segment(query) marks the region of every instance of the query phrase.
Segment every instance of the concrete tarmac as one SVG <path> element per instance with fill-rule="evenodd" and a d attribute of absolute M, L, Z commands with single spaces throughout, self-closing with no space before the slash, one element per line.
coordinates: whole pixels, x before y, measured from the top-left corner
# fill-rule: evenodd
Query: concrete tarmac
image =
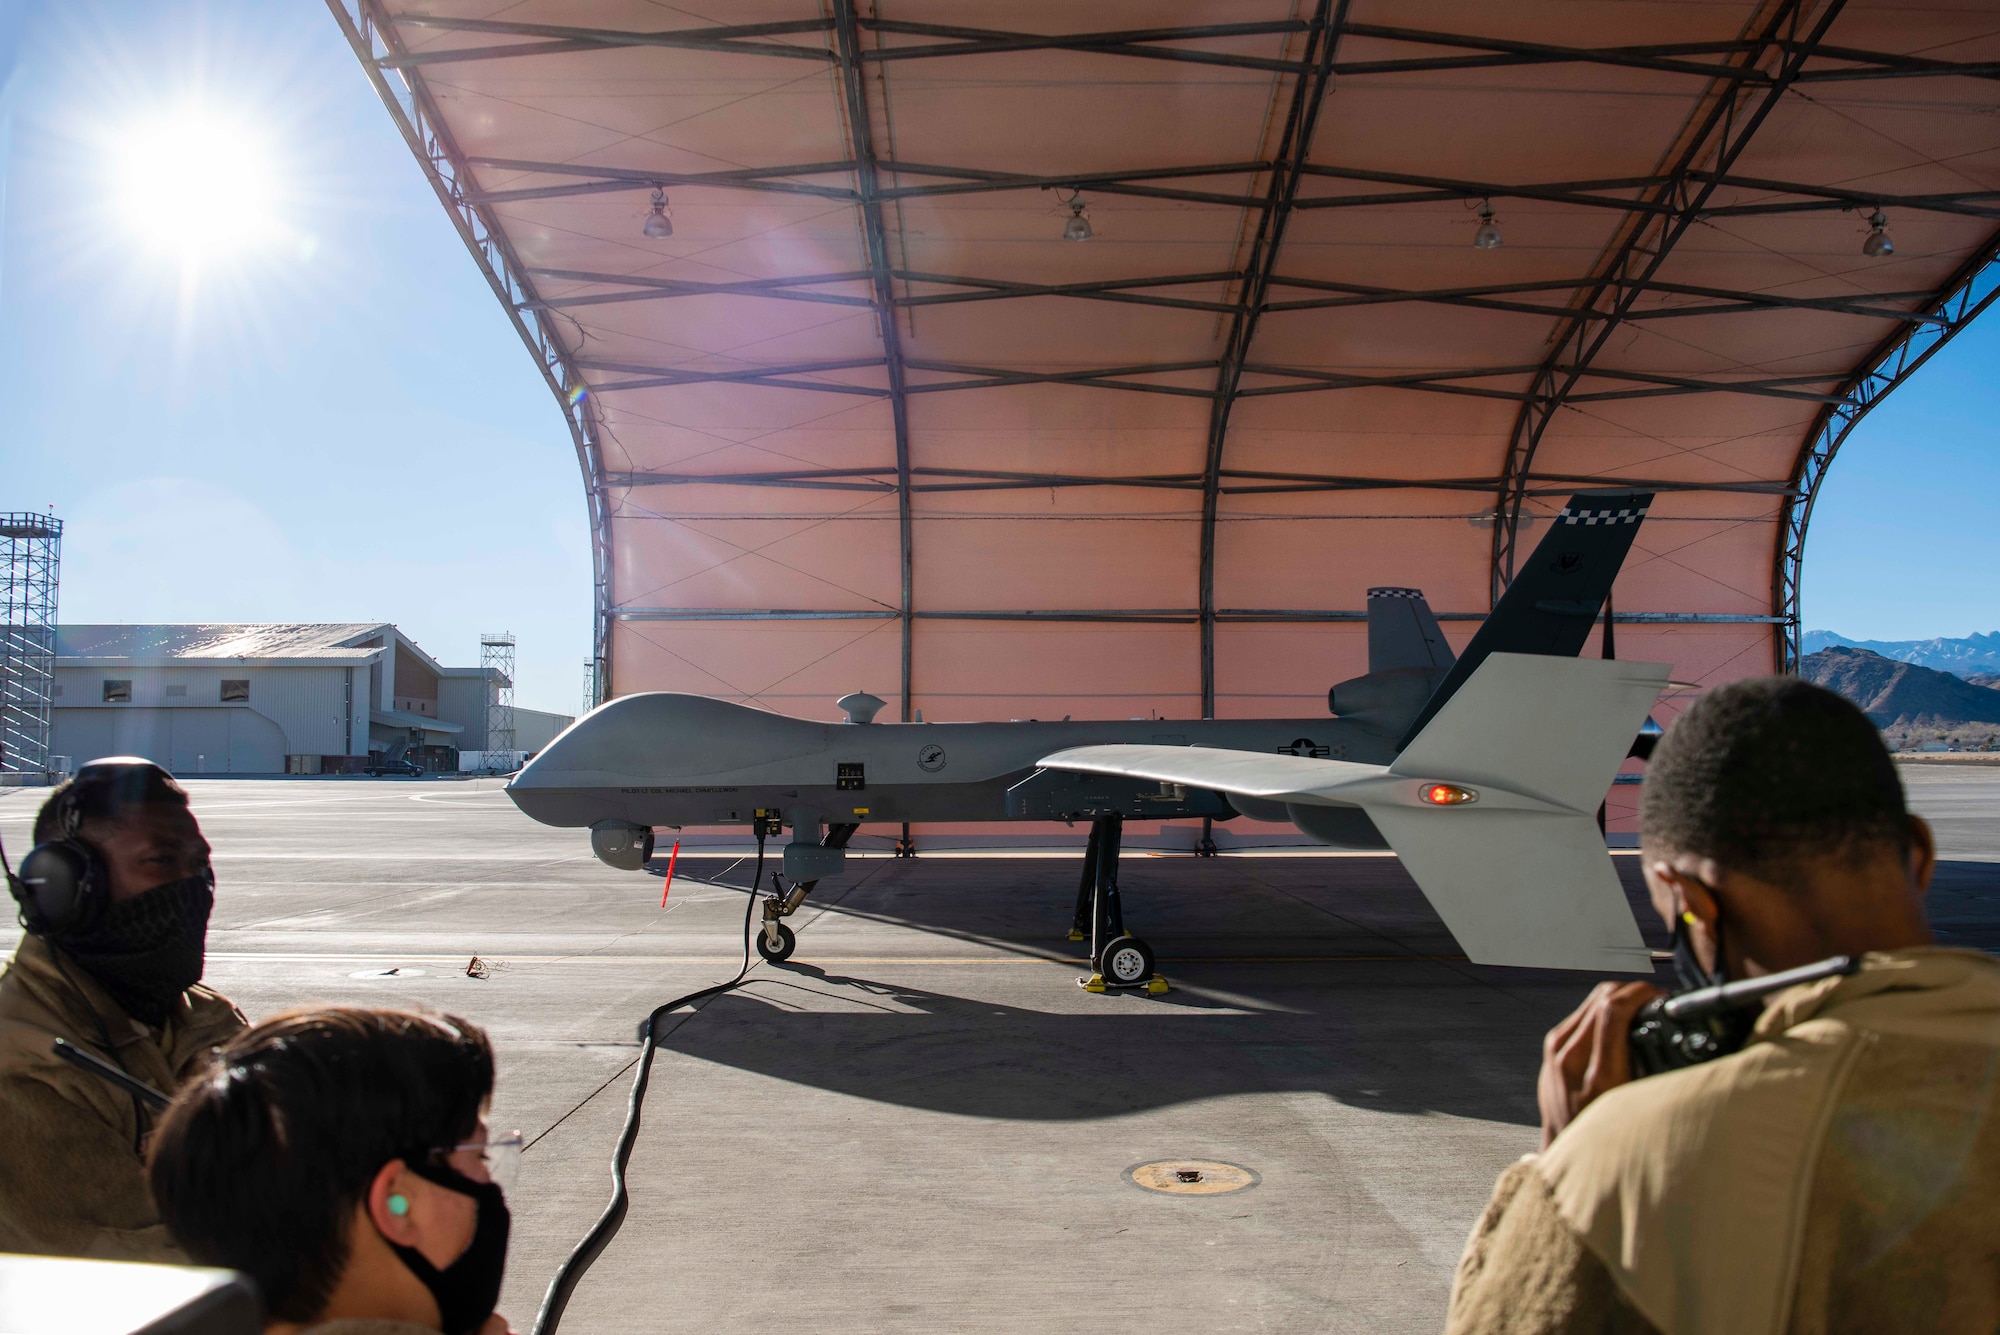
<path fill-rule="evenodd" d="M 1069 856 L 858 859 L 793 918 L 802 946 L 788 967 L 755 966 L 745 987 L 673 1019 L 656 1063 L 623 1231 L 582 1283 L 563 1326 L 573 1332 L 886 1331 L 1421 1331 L 1440 1326 L 1454 1261 L 1496 1174 L 1537 1142 L 1533 1087 L 1541 1033 L 1579 1000 L 1592 978 L 1468 965 L 1392 857 L 1367 855 L 1127 858 L 1122 877 L 1129 925 L 1153 942 L 1174 991 L 1162 997 L 1083 993 L 1081 948 L 1065 940 L 1080 863 Z M 491 1031 L 501 1056 L 493 1123 L 528 1135 L 503 1309 L 526 1332 L 555 1266 L 602 1209 L 642 1017 L 660 1001 L 729 977 L 742 959 L 747 860 L 685 856 L 664 909 L 660 875 L 615 872 L 593 860 L 580 833 L 535 826 L 491 782 L 301 780 L 191 782 L 219 873 L 208 977 L 255 1018 L 313 1000 L 425 1005 L 461 1014 Z M 1932 905 L 1945 942 L 2000 949 L 2000 776 L 1908 766 L 1912 803 L 1936 820 L 1947 856 Z M 1126 1180 L 1135 1165 L 1185 1158 L 1250 1168 L 1257 1184 L 1227 1195 L 1159 1195 Z M 18 857 L 39 793 L 0 789 L 0 834 Z M 1638 903 L 1636 859 L 1616 859 Z"/>

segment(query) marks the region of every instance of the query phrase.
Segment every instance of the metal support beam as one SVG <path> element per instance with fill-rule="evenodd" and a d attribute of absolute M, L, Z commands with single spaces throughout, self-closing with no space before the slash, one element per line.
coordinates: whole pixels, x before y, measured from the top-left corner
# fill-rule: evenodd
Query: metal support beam
<path fill-rule="evenodd" d="M 826 284 L 868 282 L 873 276 L 866 271 L 717 283 L 553 269 L 530 270 L 532 276 L 559 280 L 622 287 L 623 291 L 539 299 L 533 309 L 566 309 L 625 302 L 691 296 L 755 297 L 811 303 L 853 306 L 873 309 L 873 301 L 868 297 L 800 290 Z"/>
<path fill-rule="evenodd" d="M 940 479 L 912 482 L 914 492 L 1026 490 L 1108 487 L 1156 490 L 1204 490 L 1205 480 L 1202 474 L 1102 475 L 912 467 L 912 479 Z M 890 493 L 897 489 L 893 470 L 876 468 L 778 470 L 722 474 L 633 471 L 606 473 L 607 486 L 628 488 L 659 486 L 743 486 Z M 1292 473 L 1223 469 L 1221 491 L 1225 494 L 1252 494 L 1395 490 L 1491 492 L 1491 477 L 1408 478 Z M 1652 491 L 1785 496 L 1792 494 L 1786 482 L 1689 482 L 1597 475 L 1537 474 L 1530 481 L 1547 485 L 1530 491 L 1531 495 L 1567 495 L 1580 487 L 1620 487 Z"/>
<path fill-rule="evenodd" d="M 1241 365 L 1240 373 L 1291 379 L 1301 383 L 1260 386 L 1248 389 L 1237 388 L 1233 396 L 1237 398 L 1361 388 L 1399 388 L 1521 401 L 1527 397 L 1527 391 L 1498 390 L 1455 383 L 1467 380 L 1531 376 L 1539 369 L 1533 365 L 1505 367 L 1476 367 L 1418 371 L 1386 375 L 1360 375 L 1303 368 L 1282 367 L 1260 364 Z"/>
<path fill-rule="evenodd" d="M 854 0 L 833 0 L 834 27 L 837 44 L 838 70 L 845 108 L 863 231 L 888 379 L 888 394 L 891 405 L 897 477 L 901 631 L 900 654 L 900 716 L 905 722 L 911 718 L 913 697 L 913 541 L 910 443 L 906 378 L 885 221 Z"/>
<path fill-rule="evenodd" d="M 1888 78 L 1933 77 L 1963 77 L 1989 80 L 2000 79 L 2000 62 L 1955 62 L 1901 54 L 1891 54 L 1822 44 L 1812 53 L 1823 59 L 1854 62 L 1848 66 L 1802 72 L 1797 82 L 1836 82 Z"/>
<path fill-rule="evenodd" d="M 559 405 L 580 463 L 592 543 L 593 575 L 593 659 L 608 692 L 611 679 L 610 611 L 613 595 L 609 518 L 599 424 L 581 375 L 556 323 L 532 305 L 540 299 L 531 277 L 489 209 L 469 199 L 477 189 L 468 161 L 446 126 L 418 70 L 388 74 L 382 61 L 408 55 L 381 0 L 327 0 L 328 8 L 480 270 L 495 293 Z"/>
<path fill-rule="evenodd" d="M 1243 277 L 1235 272 L 1164 276 L 1065 284 L 1033 284 L 1007 280 L 906 271 L 898 271 L 896 277 L 906 283 L 966 288 L 972 290 L 900 297 L 897 304 L 906 308 L 1034 297 L 1055 297 L 1094 300 L 1234 315 L 1241 303 L 1168 297 L 1137 289 L 1212 283 L 1227 284 Z"/>
<path fill-rule="evenodd" d="M 1526 377 L 1537 374 L 1537 366 L 1455 368 L 1373 376 L 1256 364 L 1237 365 L 1238 382 L 1232 389 L 1213 389 L 1142 382 L 1130 377 L 1215 370 L 1218 363 L 1207 361 L 1041 372 L 902 358 L 903 369 L 957 375 L 958 380 L 919 382 L 883 387 L 791 378 L 802 375 L 888 366 L 884 359 L 870 358 L 727 370 L 691 370 L 594 359 L 574 359 L 575 369 L 621 373 L 634 378 L 593 384 L 589 391 L 597 393 L 715 383 L 878 397 L 1053 384 L 1212 399 L 1236 399 L 1353 389 L 1403 389 L 1532 403 L 1538 398 L 1534 390 L 1509 390 L 1467 385 L 1463 381 Z M 1650 388 L 1568 393 L 1567 403 L 1585 403 L 1706 393 L 1729 393 L 1819 403 L 1836 402 L 1838 395 L 1795 388 L 1836 381 L 1838 372 L 1757 379 L 1717 380 L 1630 370 L 1576 369 L 1575 378 L 1633 382 Z M 1241 375 L 1285 378 L 1298 383 L 1241 387 Z"/>
<path fill-rule="evenodd" d="M 1801 587 L 1807 531 L 1819 490 L 1838 450 L 1861 420 L 2000 297 L 2000 232 L 1996 234 L 1943 285 L 1927 309 L 1936 320 L 1898 333 L 1872 352 L 1810 428 L 1791 473 L 1791 494 L 1782 511 L 1773 577 L 1774 602 L 1784 629 L 1777 646 L 1775 670 L 1796 673 L 1801 655 Z"/>
<path fill-rule="evenodd" d="M 1311 63 L 1160 44 L 1266 35 L 1293 35 L 1306 29 L 1300 20 L 1177 26 L 1106 32 L 1035 34 L 857 17 L 857 28 L 882 34 L 938 38 L 933 44 L 889 46 L 859 53 L 863 62 L 876 63 L 1040 51 L 1064 51 L 1207 65 L 1293 75 L 1309 73 Z M 1550 64 L 1594 64 L 1749 84 L 1768 83 L 1771 77 L 1753 66 L 1725 63 L 1753 48 L 1746 42 L 1730 41 L 1592 48 L 1512 41 L 1484 36 L 1378 25 L 1348 25 L 1351 34 L 1399 43 L 1455 49 L 1469 54 L 1337 62 L 1331 71 L 1338 78 Z M 397 23 L 440 30 L 540 39 L 507 45 L 420 51 L 397 50 L 378 58 L 383 69 L 651 46 L 757 57 L 825 61 L 836 57 L 824 47 L 759 41 L 755 38 L 826 33 L 836 25 L 827 19 L 657 30 L 623 30 L 402 14 Z M 1835 82 L 1889 78 L 2000 78 L 2000 63 L 1957 62 L 1831 46 L 1803 52 L 1847 64 L 1803 72 L 1798 82 Z M 1784 42 L 1779 48 L 1793 53 L 1801 44 Z"/>
<path fill-rule="evenodd" d="M 1503 299 L 1516 295 L 1546 292 L 1571 293 L 1593 285 L 1588 277 L 1435 289 L 1399 289 L 1315 279 L 1277 276 L 1271 286 L 1337 293 L 1331 297 L 1267 302 L 1263 309 L 1269 313 L 1407 303 L 1433 304 L 1534 315 L 1548 318 L 1589 320 L 1608 316 L 1593 310 Z M 1884 303 L 1928 300 L 1930 292 L 1891 292 L 1860 298 L 1850 296 L 1804 297 L 1742 291 L 1659 281 L 1642 282 L 1619 281 L 1616 285 L 1647 293 L 1705 298 L 1707 303 L 1627 309 L 1624 319 L 1641 320 L 1785 310 L 1803 310 L 1908 322 L 1925 320 L 1927 316 Z"/>
<path fill-rule="evenodd" d="M 910 359 L 905 364 L 911 370 L 963 376 L 961 380 L 908 384 L 908 394 L 1040 384 L 1059 384 L 1203 398 L 1213 397 L 1212 390 L 1138 382 L 1130 377 L 1215 370 L 1215 360 L 1152 364 L 1058 372 L 1039 372 Z"/>
<path fill-rule="evenodd" d="M 541 43 L 410 52 L 399 44 L 375 62 L 381 68 L 410 68 L 423 65 L 638 47 L 655 47 L 828 62 L 833 56 L 824 46 L 800 46 L 752 40 L 758 38 L 827 32 L 832 25 L 824 19 L 727 26 L 642 31 L 606 29 L 408 14 L 394 16 L 397 24 L 438 30 L 544 39 Z"/>
<path fill-rule="evenodd" d="M 1239 301 L 1204 301 L 1160 295 L 1151 289 L 1240 282 L 1247 276 L 1239 271 L 1157 275 L 1064 284 L 1037 284 L 989 277 L 894 270 L 891 277 L 903 284 L 961 288 L 966 290 L 898 296 L 895 304 L 905 308 L 1042 297 L 1104 301 L 1233 315 L 1243 307 Z M 1594 281 L 1584 277 L 1434 289 L 1401 289 L 1274 274 L 1268 287 L 1323 292 L 1329 296 L 1264 302 L 1263 313 L 1278 313 L 1416 303 L 1515 313 L 1556 320 L 1609 318 L 1606 312 L 1508 299 L 1522 294 L 1575 292 Z M 873 308 L 871 297 L 804 290 L 830 284 L 871 282 L 869 271 L 781 277 L 715 283 L 585 271 L 536 268 L 529 276 L 616 287 L 620 291 L 542 298 L 532 309 L 563 309 L 694 296 L 736 296 Z M 1623 319 L 1633 321 L 1784 311 L 1808 311 L 1910 323 L 1924 322 L 1935 317 L 1888 303 L 1929 301 L 1934 294 L 1924 291 L 1814 297 L 1773 294 L 1658 281 L 1613 280 L 1651 294 L 1703 298 L 1690 304 L 1627 308 Z"/>
<path fill-rule="evenodd" d="M 1299 62 L 1234 53 L 1161 46 L 1156 43 L 1266 35 L 1293 35 L 1304 30 L 1306 24 L 1292 20 L 1047 35 L 878 19 L 869 20 L 867 25 L 879 33 L 946 39 L 930 45 L 886 46 L 869 54 L 869 60 L 881 62 L 1059 50 L 1209 65 L 1265 72 L 1298 74 L 1304 72 Z"/>
<path fill-rule="evenodd" d="M 1626 224 L 1623 239 L 1600 271 L 1603 277 L 1582 294 L 1578 309 L 1593 309 L 1608 298 L 1612 307 L 1595 319 L 1573 319 L 1556 339 L 1515 422 L 1496 496 L 1489 592 L 1495 603 L 1512 577 L 1521 508 L 1537 451 L 1550 423 L 1575 391 L 1644 289 L 1629 282 L 1651 283 L 1684 235 L 1699 221 L 1721 181 L 1754 138 L 1843 9 L 1845 0 L 1827 0 L 1817 9 L 1809 36 L 1800 42 L 1803 0 L 1782 0 L 1744 56 L 1740 67 L 1748 71 L 1770 56 L 1778 57 L 1776 74 L 1722 80 L 1697 126 L 1687 136 L 1666 177 L 1677 184 L 1706 163 L 1708 176 L 1692 193 L 1679 184 L 1657 193 L 1654 201 L 1675 204 L 1673 216 L 1634 215 Z M 1738 107 L 1739 98 L 1755 92 L 1747 112 Z"/>
<path fill-rule="evenodd" d="M 1253 176 L 1269 167 L 1264 163 L 1231 163 L 1160 167 L 1047 176 L 1034 176 L 963 167 L 899 161 L 881 164 L 882 171 L 903 176 L 926 176 L 948 178 L 948 184 L 900 186 L 883 191 L 883 199 L 892 200 L 1063 188 L 1087 189 L 1098 193 L 1216 205 L 1231 208 L 1262 208 L 1266 202 L 1262 197 L 1137 184 L 1146 181 L 1221 176 Z"/>
<path fill-rule="evenodd" d="M 1288 224 L 1303 178 L 1300 170 L 1309 158 L 1318 118 L 1330 83 L 1334 58 L 1351 0 L 1318 0 L 1306 34 L 1304 57 L 1296 73 L 1284 124 L 1249 256 L 1239 310 L 1230 324 L 1217 380 L 1206 443 L 1198 573 L 1200 620 L 1199 671 L 1202 717 L 1213 718 L 1215 709 L 1216 542 L 1223 459 L 1231 412 L 1240 387 Z"/>
<path fill-rule="evenodd" d="M 1487 199 L 1524 199 L 1671 219 L 1686 211 L 1677 200 L 1689 184 L 1789 198 L 1704 206 L 1697 218 L 1884 209 L 2000 219 L 2000 191 L 1986 190 L 1908 195 L 1691 170 L 1681 174 L 1567 182 L 1478 181 L 1323 164 L 1300 164 L 1300 173 L 1313 178 L 1401 185 L 1409 188 L 1389 192 L 1337 194 L 1296 198 L 1292 207 L 1302 210 L 1348 209 Z M 1255 177 L 1273 169 L 1269 162 L 1188 164 L 1040 176 L 961 166 L 877 160 L 877 177 L 940 177 L 942 182 L 878 187 L 880 201 L 1064 189 L 1255 210 L 1270 207 L 1268 194 L 1230 193 L 1145 183 L 1224 176 Z M 469 167 L 577 179 L 572 183 L 467 192 L 468 203 L 493 204 L 672 188 L 718 189 L 799 195 L 855 203 L 859 195 L 849 187 L 814 184 L 794 178 L 849 174 L 853 162 L 819 162 L 697 173 L 480 156 L 466 159 Z"/>
<path fill-rule="evenodd" d="M 1086 609 L 924 610 L 913 613 L 915 619 L 949 621 L 1040 622 L 1084 624 L 1196 624 L 1205 616 L 1198 608 L 1159 609 Z M 885 620 L 901 618 L 901 612 L 890 608 L 841 610 L 662 607 L 625 607 L 614 610 L 614 618 L 627 621 L 754 622 Z M 1368 620 L 1367 610 L 1335 609 L 1216 609 L 1213 619 L 1234 623 L 1354 623 Z M 1619 624 L 1776 624 L 1783 618 L 1768 615 L 1683 612 L 1618 612 L 1612 619 Z M 1441 611 L 1434 614 L 1439 620 L 1478 622 L 1490 615 L 1484 611 Z"/>
<path fill-rule="evenodd" d="M 1755 192 L 1798 195 L 1806 198 L 1791 202 L 1763 202 L 1713 206 L 1703 211 L 1706 217 L 1748 216 L 1817 211 L 1868 210 L 1878 208 L 1946 213 L 1991 218 L 2000 217 L 2000 209 L 1992 202 L 2000 200 L 2000 191 L 1989 190 L 1911 195 L 1862 191 L 1842 188 L 1737 176 L 1726 173 L 1689 172 L 1688 181 L 1712 182 L 1720 187 Z"/>
<path fill-rule="evenodd" d="M 845 174 L 854 169 L 853 162 L 824 162 L 707 173 L 694 173 L 485 157 L 468 158 L 469 166 L 497 171 L 582 178 L 588 185 L 532 187 L 478 192 L 472 202 L 487 204 L 625 191 L 642 191 L 673 186 L 794 194 L 851 203 L 857 201 L 856 192 L 845 187 L 813 185 L 789 179 L 798 176 Z"/>
<path fill-rule="evenodd" d="M 891 274 L 899 283 L 961 288 L 965 291 L 904 295 L 895 299 L 900 308 L 1040 297 L 1095 300 L 1228 314 L 1241 310 L 1241 301 L 1204 301 L 1161 296 L 1149 289 L 1240 282 L 1246 275 L 1235 271 L 1158 275 L 1065 284 L 1036 284 L 988 277 L 896 270 Z M 1400 289 L 1274 274 L 1269 287 L 1326 292 L 1326 297 L 1264 302 L 1263 312 L 1275 313 L 1416 303 L 1524 314 L 1547 319 L 1604 318 L 1602 312 L 1506 299 L 1519 294 L 1574 291 L 1591 283 L 1586 277 L 1436 289 Z M 562 309 L 693 296 L 739 296 L 873 308 L 869 297 L 800 290 L 827 284 L 871 281 L 867 271 L 711 283 L 587 271 L 531 269 L 530 276 L 623 288 L 614 292 L 543 298 L 534 309 Z M 1929 321 L 1932 316 L 1884 303 L 1930 300 L 1929 291 L 1879 293 L 1863 298 L 1849 296 L 1799 297 L 1656 281 L 1626 284 L 1654 294 L 1706 298 L 1697 303 L 1629 309 L 1623 318 L 1630 321 L 1782 311 L 1812 311 L 1910 323 Z"/>
<path fill-rule="evenodd" d="M 1508 184 L 1320 164 L 1305 164 L 1300 168 L 1304 175 L 1323 179 L 1399 185 L 1410 189 L 1388 193 L 1319 196 L 1297 200 L 1295 208 L 1315 210 L 1489 198 L 1528 199 L 1624 212 L 1637 211 L 1671 212 L 1670 206 L 1635 197 L 1612 197 L 1602 191 L 1641 191 L 1658 188 L 1663 182 L 1652 177 L 1538 184 Z"/>
<path fill-rule="evenodd" d="M 879 397 L 889 396 L 894 390 L 835 382 L 795 380 L 789 377 L 856 369 L 878 369 L 887 365 L 883 358 L 838 359 L 817 362 L 726 370 L 689 370 L 591 358 L 575 358 L 572 364 L 579 370 L 612 372 L 639 378 L 591 385 L 591 393 L 712 383 L 722 383 Z"/>

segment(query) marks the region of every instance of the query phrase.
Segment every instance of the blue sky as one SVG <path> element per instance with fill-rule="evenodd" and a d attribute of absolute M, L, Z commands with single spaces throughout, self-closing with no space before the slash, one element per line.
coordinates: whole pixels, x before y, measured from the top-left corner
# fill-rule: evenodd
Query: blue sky
<path fill-rule="evenodd" d="M 53 508 L 67 523 L 61 614 L 66 621 L 393 620 L 447 664 L 476 662 L 479 631 L 510 628 L 520 637 L 519 703 L 571 713 L 578 705 L 589 638 L 589 549 L 579 470 L 558 410 L 322 5 L 313 0 L 0 0 L 0 109 L 12 131 L 0 140 L 0 508 Z M 1864 423 L 1836 463 L 1813 522 L 1805 584 L 1806 624 L 1860 638 L 1912 638 L 2000 628 L 2000 531 L 1990 499 L 1999 494 L 2000 323 L 1969 331 Z M 156 196 L 156 157 L 188 152 L 191 137 L 214 181 L 231 190 L 264 183 L 246 210 L 264 222 L 241 237 L 199 234 L 198 262 L 189 263 L 188 214 Z"/>
<path fill-rule="evenodd" d="M 12 56 L 0 282 L 0 508 L 53 508 L 66 524 L 61 609 L 64 621 L 391 620 L 447 665 L 477 664 L 480 631 L 507 629 L 519 636 L 518 704 L 573 714 L 579 705 L 590 633 L 588 532 L 579 468 L 559 411 L 323 5 L 309 0 L 0 3 L 0 63 Z M 260 128 L 263 142 L 215 144 L 223 181 L 244 169 L 272 183 L 261 205 L 271 224 L 257 235 L 224 239 L 190 272 L 172 241 L 180 222 L 148 187 L 154 127 L 184 124 L 193 106 L 203 122 Z"/>
<path fill-rule="evenodd" d="M 1809 530 L 1801 603 L 1807 628 L 1834 630 L 1855 639 L 1912 639 L 2000 630 L 2000 510 L 2000 309 L 1990 309 L 1858 425 L 1828 472 Z"/>

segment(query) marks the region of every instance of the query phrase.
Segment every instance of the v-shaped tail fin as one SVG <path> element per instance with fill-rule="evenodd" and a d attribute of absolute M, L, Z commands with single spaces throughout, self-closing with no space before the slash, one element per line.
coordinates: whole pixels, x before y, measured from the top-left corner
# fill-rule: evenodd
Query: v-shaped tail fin
<path fill-rule="evenodd" d="M 1490 655 L 1497 652 L 1574 657 L 1583 650 L 1652 501 L 1653 493 L 1630 491 L 1578 492 L 1564 505 L 1528 559 L 1517 567 L 1514 579 L 1445 678 L 1404 733 L 1401 746 L 1408 746 Z"/>

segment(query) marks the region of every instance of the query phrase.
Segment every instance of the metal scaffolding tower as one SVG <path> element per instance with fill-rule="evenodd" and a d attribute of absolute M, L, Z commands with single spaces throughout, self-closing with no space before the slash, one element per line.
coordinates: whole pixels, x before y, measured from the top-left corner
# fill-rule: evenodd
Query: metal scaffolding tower
<path fill-rule="evenodd" d="M 0 773 L 44 773 L 48 770 L 54 687 L 55 647 L 61 520 L 33 512 L 0 512 L 0 559 L 4 559 L 4 587 L 0 589 Z"/>
<path fill-rule="evenodd" d="M 514 704 L 515 636 L 510 632 L 482 633 L 481 642 L 481 665 L 489 685 L 486 725 L 485 751 L 490 759 L 495 752 L 512 753 L 517 750 Z"/>
<path fill-rule="evenodd" d="M 584 684 L 582 702 L 582 713 L 587 714 L 603 702 L 601 660 L 588 658 L 584 663 Z"/>

